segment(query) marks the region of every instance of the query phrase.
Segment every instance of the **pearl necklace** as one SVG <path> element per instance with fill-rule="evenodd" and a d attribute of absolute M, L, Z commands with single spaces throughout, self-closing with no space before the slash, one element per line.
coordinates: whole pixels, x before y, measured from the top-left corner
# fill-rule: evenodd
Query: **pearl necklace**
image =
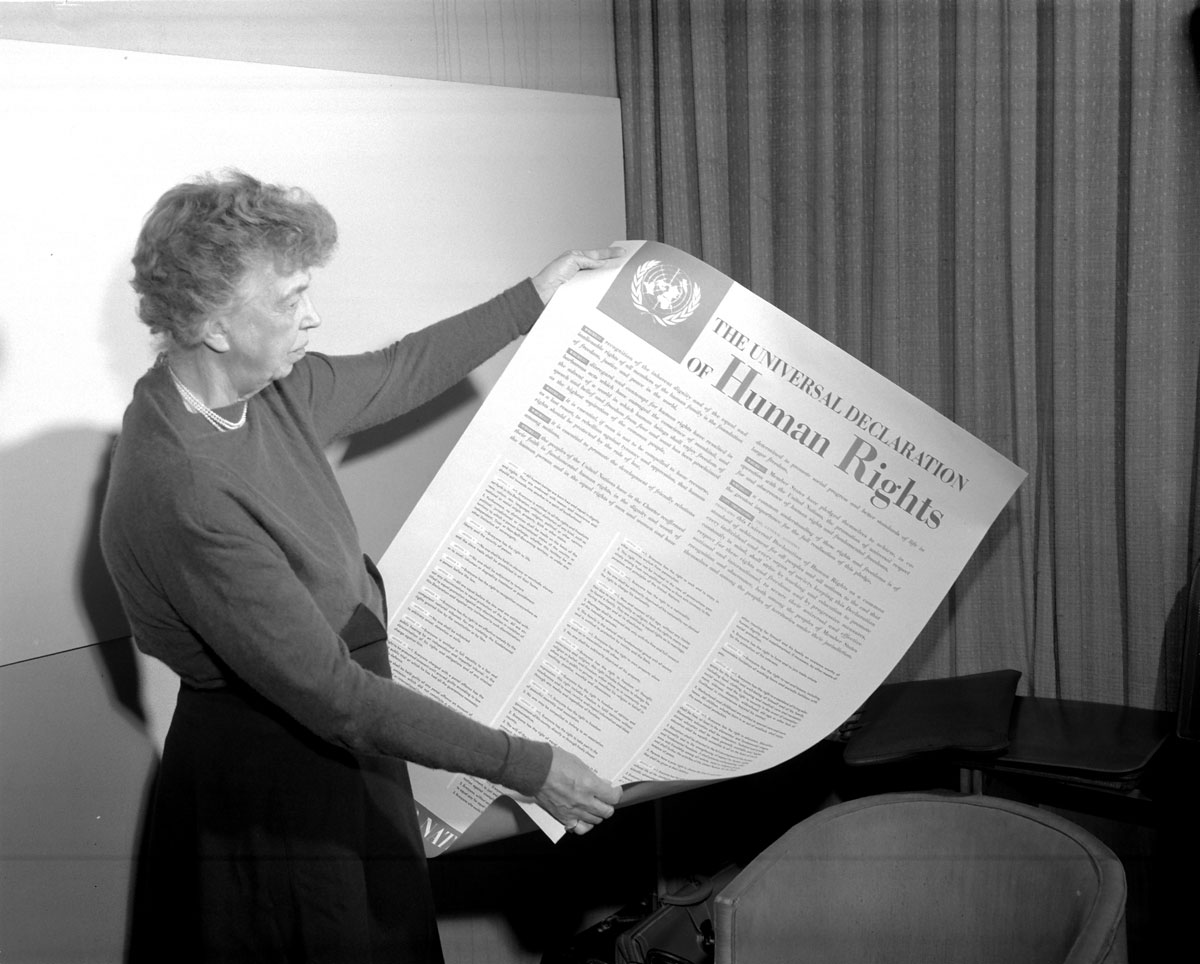
<path fill-rule="evenodd" d="M 200 400 L 178 377 L 168 362 L 167 368 L 176 388 L 187 406 L 192 410 L 200 414 L 214 427 L 221 432 L 233 431 L 241 427 L 246 423 L 248 411 L 248 401 L 244 402 L 244 407 L 240 418 L 236 421 L 229 420 L 219 415 Z"/>

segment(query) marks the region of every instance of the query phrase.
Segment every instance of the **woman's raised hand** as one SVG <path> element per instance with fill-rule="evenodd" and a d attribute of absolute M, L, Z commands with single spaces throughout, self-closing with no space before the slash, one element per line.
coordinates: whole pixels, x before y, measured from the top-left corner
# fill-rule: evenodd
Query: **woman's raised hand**
<path fill-rule="evenodd" d="M 548 302 L 558 287 L 573 277 L 581 270 L 587 270 L 602 267 L 608 262 L 624 255 L 624 249 L 617 247 L 587 250 L 573 250 L 566 252 L 551 262 L 532 278 L 535 287 L 544 304 Z"/>

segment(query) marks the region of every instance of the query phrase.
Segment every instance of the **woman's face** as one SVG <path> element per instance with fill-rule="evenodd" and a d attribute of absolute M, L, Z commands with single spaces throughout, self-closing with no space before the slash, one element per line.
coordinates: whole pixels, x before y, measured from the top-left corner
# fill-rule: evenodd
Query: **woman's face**
<path fill-rule="evenodd" d="M 271 382 L 287 375 L 305 352 L 309 330 L 320 324 L 320 319 L 312 304 L 307 291 L 311 278 L 309 270 L 302 270 L 280 276 L 271 263 L 250 269 L 241 283 L 242 300 L 227 314 L 226 330 L 229 347 L 223 360 L 232 384 L 242 399 L 263 389 Z"/>

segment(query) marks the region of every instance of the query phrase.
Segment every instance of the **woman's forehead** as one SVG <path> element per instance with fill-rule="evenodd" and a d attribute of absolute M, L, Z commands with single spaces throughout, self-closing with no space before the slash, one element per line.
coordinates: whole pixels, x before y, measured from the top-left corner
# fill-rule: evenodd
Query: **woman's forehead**
<path fill-rule="evenodd" d="M 271 260 L 265 260 L 252 265 L 245 273 L 239 286 L 244 298 L 273 300 L 293 294 L 308 287 L 311 280 L 311 272 L 307 269 L 289 269 L 289 266 L 278 266 Z"/>

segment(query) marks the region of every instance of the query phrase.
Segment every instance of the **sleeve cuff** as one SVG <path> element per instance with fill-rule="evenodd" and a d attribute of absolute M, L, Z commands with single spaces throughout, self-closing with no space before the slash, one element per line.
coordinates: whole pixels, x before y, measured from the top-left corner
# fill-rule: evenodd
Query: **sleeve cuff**
<path fill-rule="evenodd" d="M 522 319 L 518 326 L 522 335 L 529 332 L 546 307 L 536 289 L 531 278 L 527 278 L 508 290 L 515 300 L 517 310 L 521 312 Z"/>
<path fill-rule="evenodd" d="M 508 743 L 508 748 L 497 782 L 518 792 L 530 796 L 536 794 L 544 785 L 549 773 L 553 752 L 549 743 L 530 740 L 505 733 Z"/>

